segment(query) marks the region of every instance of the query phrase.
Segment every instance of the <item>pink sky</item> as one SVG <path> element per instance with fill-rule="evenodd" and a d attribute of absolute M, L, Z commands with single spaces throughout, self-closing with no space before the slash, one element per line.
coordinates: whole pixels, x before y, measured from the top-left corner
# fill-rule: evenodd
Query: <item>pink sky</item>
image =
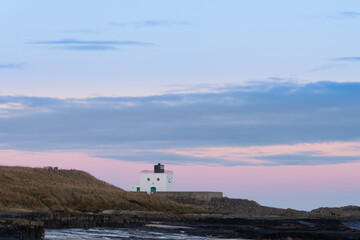
<path fill-rule="evenodd" d="M 243 198 L 254 200 L 263 205 L 287 208 L 305 209 L 307 210 L 322 206 L 360 205 L 360 161 L 351 163 L 310 166 L 216 166 L 192 165 L 166 165 L 166 169 L 174 171 L 174 184 L 175 190 L 184 191 L 222 191 L 226 197 Z M 140 170 L 153 168 L 153 164 L 148 164 L 91 157 L 85 152 L 30 152 L 10 150 L 0 150 L 0 165 L 40 167 L 50 165 L 65 169 L 77 169 L 87 171 L 102 180 L 127 190 L 130 184 L 138 183 Z M 268 149 L 269 153 L 279 153 L 300 151 L 314 147 L 322 154 L 322 150 L 325 154 L 347 154 L 339 150 L 344 148 L 348 154 L 356 154 L 355 145 L 359 143 L 340 143 L 308 144 L 290 146 L 282 145 L 272 149 Z M 192 154 L 206 156 L 224 155 L 234 153 L 227 148 L 221 148 L 214 150 L 213 148 L 208 151 L 202 150 Z M 244 154 L 250 154 L 252 147 L 248 149 L 241 148 Z M 259 151 L 266 153 L 267 147 L 258 147 Z M 354 147 L 353 151 L 348 150 Z"/>
<path fill-rule="evenodd" d="M 350 142 L 343 142 L 339 141 L 337 142 L 304 143 L 289 145 L 277 145 L 255 146 L 233 147 L 234 146 L 224 147 L 203 147 L 187 148 L 167 149 L 153 150 L 159 152 L 183 155 L 185 156 L 198 157 L 220 158 L 236 162 L 244 162 L 256 164 L 267 163 L 271 163 L 271 161 L 267 161 L 256 159 L 256 157 L 260 157 L 276 155 L 295 154 L 301 154 L 305 152 L 311 152 L 311 156 L 326 156 L 330 157 L 339 156 L 360 156 L 360 141 Z"/>

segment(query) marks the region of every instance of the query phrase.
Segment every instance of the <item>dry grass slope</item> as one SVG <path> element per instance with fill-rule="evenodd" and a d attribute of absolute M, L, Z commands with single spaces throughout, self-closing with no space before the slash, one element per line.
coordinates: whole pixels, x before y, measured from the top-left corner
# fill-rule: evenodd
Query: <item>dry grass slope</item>
<path fill-rule="evenodd" d="M 97 212 L 108 209 L 121 210 L 169 211 L 170 212 L 197 212 L 203 209 L 194 206 L 181 204 L 175 202 L 164 198 L 138 193 L 128 192 L 99 180 L 87 173 L 82 171 L 72 170 L 48 170 L 37 168 L 15 167 L 8 167 L 0 166 L 0 210 L 5 211 L 13 210 L 48 211 L 68 211 Z"/>

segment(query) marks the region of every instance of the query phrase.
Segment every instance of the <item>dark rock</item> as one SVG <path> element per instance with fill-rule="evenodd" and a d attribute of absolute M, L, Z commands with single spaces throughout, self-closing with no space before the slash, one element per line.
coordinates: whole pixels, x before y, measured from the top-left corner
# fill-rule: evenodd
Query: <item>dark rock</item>
<path fill-rule="evenodd" d="M 160 221 L 158 217 L 152 216 L 158 219 L 156 222 L 149 222 L 150 230 L 154 230 L 154 225 L 171 225 L 175 227 L 160 230 L 162 231 L 175 232 L 185 232 L 191 235 L 206 237 L 229 238 L 252 239 L 325 239 L 343 240 L 360 239 L 360 231 L 347 227 L 341 220 L 329 219 L 294 219 L 272 218 L 239 218 L 235 216 L 221 216 L 204 215 L 200 216 L 192 216 L 188 218 L 183 216 L 183 219 L 177 218 L 171 222 L 169 221 Z M 176 226 L 183 226 L 177 230 Z"/>
<path fill-rule="evenodd" d="M 83 213 L 54 212 L 56 213 L 4 213 L 0 214 L 0 238 L 34 239 L 44 239 L 44 228 L 54 229 L 69 228 L 91 228 L 98 227 L 121 228 L 130 228 L 143 226 L 143 222 L 142 224 L 137 216 L 133 216 L 118 214 L 105 214 Z"/>
<path fill-rule="evenodd" d="M 137 216 L 129 216 L 118 214 L 112 214 L 90 213 L 79 213 L 57 212 L 52 213 L 32 213 L 27 215 L 26 218 L 32 220 L 39 221 L 43 223 L 45 228 L 53 229 L 70 228 L 83 228 L 106 227 L 112 228 L 133 227 L 137 227 L 142 226 Z"/>
<path fill-rule="evenodd" d="M 29 239 L 43 239 L 44 237 L 44 228 L 42 223 L 37 221 L 32 221 L 27 219 L 19 218 L 8 218 L 6 219 L 0 219 L 0 238 L 6 238 Z"/>
<path fill-rule="evenodd" d="M 315 209 L 309 212 L 305 211 L 300 211 L 292 209 L 285 209 L 262 206 L 256 202 L 245 199 L 234 199 L 225 197 L 221 198 L 212 198 L 209 200 L 199 200 L 198 198 L 186 197 L 188 198 L 177 197 L 173 197 L 169 197 L 169 199 L 176 201 L 180 203 L 197 205 L 207 210 L 220 212 L 227 213 L 236 214 L 243 217 L 266 217 L 273 216 L 289 218 L 314 218 L 333 219 L 356 220 L 360 219 L 360 207 L 356 206 L 350 206 L 335 208 L 321 208 Z"/>
<path fill-rule="evenodd" d="M 181 233 L 185 232 L 190 235 L 206 237 L 229 238 L 258 239 L 335 239 L 343 240 L 360 239 L 360 232 L 357 227 L 360 221 L 356 221 L 332 219 L 290 218 L 278 217 L 239 217 L 239 215 L 219 214 L 181 214 L 157 212 L 125 211 L 108 211 L 101 213 L 69 213 L 65 212 L 45 213 L 0 214 L 0 232 L 2 237 L 25 238 L 34 239 L 43 237 L 43 227 L 55 229 L 64 228 L 82 228 L 105 227 L 115 228 L 134 227 L 140 227 L 146 230 L 154 230 L 162 232 L 177 233 Z M 171 226 L 163 228 L 164 225 Z"/>
<path fill-rule="evenodd" d="M 331 208 L 320 208 L 312 210 L 309 214 L 309 216 L 316 218 L 326 218 L 345 219 L 360 219 L 360 207 L 356 206 L 345 206 L 347 207 Z"/>

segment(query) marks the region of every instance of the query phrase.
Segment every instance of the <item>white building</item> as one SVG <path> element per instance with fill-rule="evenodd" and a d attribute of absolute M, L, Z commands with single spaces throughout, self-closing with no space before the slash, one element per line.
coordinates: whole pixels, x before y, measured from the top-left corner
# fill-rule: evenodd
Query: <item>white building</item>
<path fill-rule="evenodd" d="M 165 171 L 164 166 L 159 163 L 160 164 L 154 165 L 154 170 L 144 170 L 140 172 L 140 184 L 130 186 L 130 191 L 142 192 L 146 192 L 149 194 L 160 191 L 172 191 L 173 187 L 173 172 L 171 171 Z"/>

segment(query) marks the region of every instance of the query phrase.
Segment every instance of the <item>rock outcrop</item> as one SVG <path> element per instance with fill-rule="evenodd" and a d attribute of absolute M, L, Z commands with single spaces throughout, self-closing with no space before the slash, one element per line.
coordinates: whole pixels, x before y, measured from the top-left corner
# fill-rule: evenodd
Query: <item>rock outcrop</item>
<path fill-rule="evenodd" d="M 36 239 L 40 239 L 44 237 L 44 228 L 81 228 L 104 227 L 116 228 L 133 227 L 138 227 L 145 231 L 158 231 L 164 233 L 186 233 L 192 236 L 227 238 L 264 239 L 328 239 L 349 240 L 360 239 L 359 221 L 342 220 L 332 219 L 322 219 L 271 217 L 241 217 L 235 214 L 231 215 L 213 214 L 181 214 L 158 212 L 134 211 L 109 211 L 97 214 L 87 213 L 22 213 L 3 215 L 0 221 L 0 238 Z"/>
<path fill-rule="evenodd" d="M 27 219 L 21 218 L 7 218 L 3 219 L 0 219 L 0 238 L 5 238 L 28 239 L 43 239 L 45 235 L 44 234 L 44 230 L 43 223 L 38 221 L 32 221 Z"/>
<path fill-rule="evenodd" d="M 296 219 L 274 218 L 241 218 L 234 216 L 218 216 L 204 215 L 179 221 L 175 220 L 171 223 L 158 221 L 147 225 L 153 231 L 157 224 L 159 228 L 163 227 L 162 232 L 167 231 L 173 233 L 178 233 L 185 232 L 190 235 L 199 236 L 209 238 L 214 237 L 218 238 L 251 239 L 264 239 L 281 240 L 285 239 L 300 240 L 308 240 L 312 239 L 323 240 L 351 240 L 360 239 L 360 231 L 348 226 L 352 222 L 345 223 L 344 221 L 332 219 Z M 169 226 L 176 226 L 181 228 L 172 228 Z M 170 227 L 163 228 L 164 224 Z"/>
<path fill-rule="evenodd" d="M 134 215 L 126 215 L 118 213 L 107 214 L 97 213 L 78 213 L 57 212 L 53 213 L 2 213 L 0 220 L 0 238 L 33 239 L 44 239 L 44 228 L 52 229 L 73 228 L 91 228 L 98 227 L 121 228 L 126 228 L 139 227 L 143 226 L 138 217 Z"/>
<path fill-rule="evenodd" d="M 309 212 L 305 211 L 301 211 L 292 209 L 285 209 L 262 206 L 259 204 L 257 202 L 245 199 L 234 199 L 225 197 L 221 198 L 213 198 L 209 200 L 200 200 L 196 198 L 186 197 L 188 198 L 174 197 L 169 197 L 169 199 L 176 201 L 180 203 L 197 205 L 207 210 L 220 212 L 227 213 L 235 214 L 242 217 L 270 217 L 277 216 L 275 217 L 296 218 L 312 218 L 335 219 L 339 219 L 350 220 L 348 219 L 359 220 L 360 218 L 360 207 L 354 206 L 350 206 L 335 208 L 321 208 L 315 209 Z"/>
<path fill-rule="evenodd" d="M 309 212 L 309 217 L 318 218 L 324 218 L 343 219 L 360 219 L 360 207 L 356 206 L 347 206 L 343 207 L 325 208 L 321 208 L 315 209 Z"/>
<path fill-rule="evenodd" d="M 3 218 L 12 220 L 21 219 L 26 219 L 27 221 L 40 222 L 44 228 L 54 229 L 65 228 L 82 228 L 105 227 L 121 228 L 126 227 L 138 227 L 143 225 L 139 221 L 138 217 L 134 215 L 129 215 L 121 214 L 121 212 L 114 212 L 110 214 L 102 213 L 80 213 L 58 212 L 46 213 L 37 212 L 33 213 L 13 213 L 3 214 Z"/>

